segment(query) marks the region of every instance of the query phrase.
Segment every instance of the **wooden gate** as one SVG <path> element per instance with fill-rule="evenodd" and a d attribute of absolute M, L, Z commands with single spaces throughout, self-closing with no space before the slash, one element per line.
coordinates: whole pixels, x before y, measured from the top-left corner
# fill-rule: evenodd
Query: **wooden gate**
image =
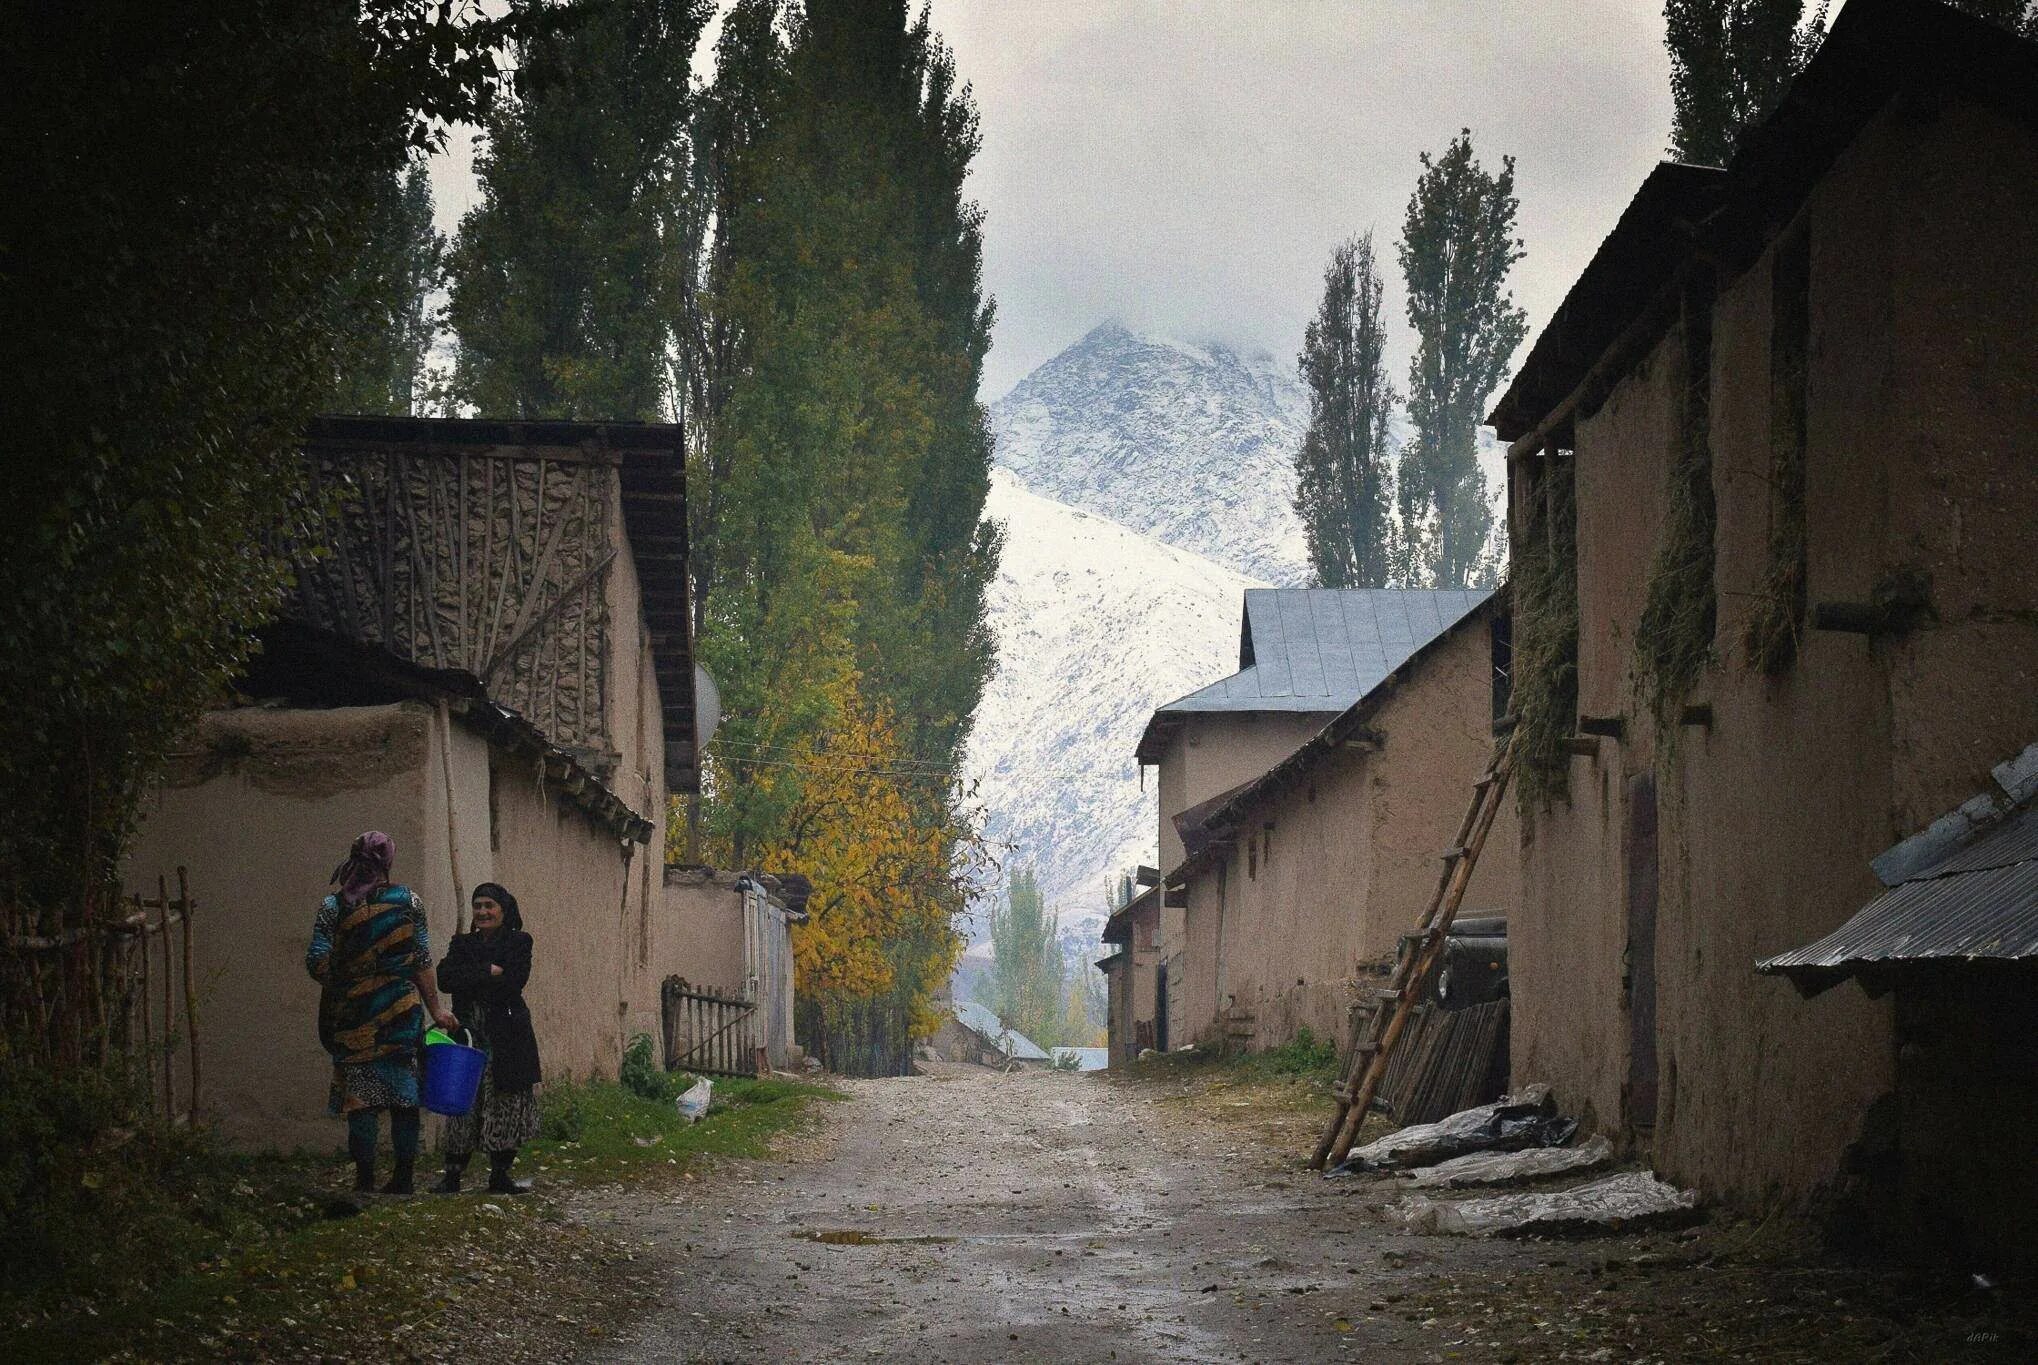
<path fill-rule="evenodd" d="M 665 1066 L 666 1070 L 735 1076 L 758 1075 L 757 1055 L 763 1044 L 755 1003 L 740 996 L 725 995 L 708 988 L 690 986 L 682 977 L 667 977 L 662 988 L 662 1022 Z"/>

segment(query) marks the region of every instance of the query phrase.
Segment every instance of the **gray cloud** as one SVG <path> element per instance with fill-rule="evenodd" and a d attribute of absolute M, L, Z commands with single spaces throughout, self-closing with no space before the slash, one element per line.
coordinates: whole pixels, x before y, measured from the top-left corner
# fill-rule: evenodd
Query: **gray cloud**
<path fill-rule="evenodd" d="M 987 211 L 986 286 L 998 299 L 999 319 L 983 392 L 990 399 L 1106 316 L 1165 333 L 1266 347 L 1285 359 L 1298 349 L 1333 242 L 1371 226 L 1389 264 L 1421 150 L 1436 150 L 1465 125 L 1488 166 L 1514 154 L 1527 254 L 1513 287 L 1535 326 L 1548 316 L 1666 144 L 1670 109 L 1659 5 L 1652 0 L 1371 0 L 1367 3 L 1183 0 L 934 0 L 933 17 L 978 96 L 985 138 L 970 189 Z M 1388 306 L 1400 326 L 1398 279 L 1390 272 Z"/>

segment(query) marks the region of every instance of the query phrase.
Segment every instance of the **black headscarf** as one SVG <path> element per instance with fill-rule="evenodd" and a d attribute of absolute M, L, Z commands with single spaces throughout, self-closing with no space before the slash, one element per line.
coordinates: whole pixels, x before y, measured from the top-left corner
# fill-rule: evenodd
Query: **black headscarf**
<path fill-rule="evenodd" d="M 489 882 L 476 885 L 469 900 L 485 897 L 495 901 L 503 910 L 502 928 L 519 931 L 524 928 L 516 898 L 498 883 Z"/>

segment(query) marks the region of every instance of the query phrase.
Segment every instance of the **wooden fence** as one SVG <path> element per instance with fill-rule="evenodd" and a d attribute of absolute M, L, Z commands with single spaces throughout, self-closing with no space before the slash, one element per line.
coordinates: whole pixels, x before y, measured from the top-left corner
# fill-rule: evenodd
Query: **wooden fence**
<path fill-rule="evenodd" d="M 197 1110 L 200 1080 L 197 994 L 193 971 L 193 928 L 197 903 L 190 894 L 186 868 L 177 868 L 177 894 L 170 894 L 167 878 L 159 877 L 156 896 L 129 895 L 67 927 L 51 928 L 17 907 L 6 910 L 5 952 L 0 954 L 0 1022 L 10 1047 L 31 1064 L 62 1072 L 133 1059 L 142 1070 L 151 1107 L 176 1121 L 188 1121 Z M 177 1095 L 175 1053 L 186 1051 L 184 1095 Z"/>
<path fill-rule="evenodd" d="M 681 977 L 667 977 L 661 991 L 663 1044 L 666 1070 L 737 1076 L 755 1076 L 769 1069 L 759 1061 L 764 1044 L 755 1003 L 740 996 L 725 995 L 708 988 L 691 986 Z"/>

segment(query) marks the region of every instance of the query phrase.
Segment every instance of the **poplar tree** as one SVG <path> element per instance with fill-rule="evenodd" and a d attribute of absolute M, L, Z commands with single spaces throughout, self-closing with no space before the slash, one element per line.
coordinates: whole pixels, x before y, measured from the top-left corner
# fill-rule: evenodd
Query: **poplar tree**
<path fill-rule="evenodd" d="M 1804 20 L 1804 0 L 1666 0 L 1664 11 L 1674 110 L 1670 154 L 1681 162 L 1712 166 L 1726 166 L 1744 129 L 1767 115 L 1824 38 L 1827 5 L 1821 0 L 1809 21 Z"/>
<path fill-rule="evenodd" d="M 1012 874 L 1003 906 L 994 908 L 991 919 L 991 944 L 993 952 L 992 1005 L 1005 1025 L 1037 1041 L 1059 1036 L 1065 999 L 1058 916 L 1047 909 L 1033 870 L 1023 867 Z"/>
<path fill-rule="evenodd" d="M 1476 433 L 1487 400 L 1504 375 L 1526 331 L 1526 317 L 1505 289 L 1506 278 L 1524 250 L 1515 233 L 1514 159 L 1506 156 L 1497 175 L 1487 173 L 1475 158 L 1468 128 L 1438 157 L 1420 154 L 1422 170 L 1406 212 L 1398 254 L 1406 286 L 1406 310 L 1418 344 L 1410 366 L 1408 406 L 1415 435 L 1403 453 L 1399 474 L 1399 509 L 1405 543 L 1396 579 L 1411 586 L 1467 588 L 1478 574 L 1493 519 L 1476 453 Z"/>
<path fill-rule="evenodd" d="M 695 521 L 701 656 L 723 687 L 727 750 L 757 754 L 785 748 L 830 718 L 819 698 L 848 669 L 900 719 L 932 818 L 952 782 L 993 655 L 984 606 L 999 547 L 982 520 L 991 445 L 977 391 L 992 312 L 981 290 L 981 214 L 961 193 L 978 141 L 974 103 L 924 19 L 908 24 L 903 0 L 817 0 L 798 13 L 758 0 L 733 11 L 707 113 L 715 134 L 702 144 L 700 191 L 716 201 L 704 266 L 691 280 L 684 391 L 710 414 L 696 466 L 712 486 L 712 515 Z M 797 773 L 787 782 L 719 787 L 704 816 L 711 836 L 735 852 L 773 836 L 794 797 Z"/>
<path fill-rule="evenodd" d="M 1317 583 L 1328 588 L 1379 587 L 1388 583 L 1393 479 L 1386 438 L 1396 395 L 1385 368 L 1385 336 L 1381 314 L 1383 288 L 1370 232 L 1337 245 L 1325 272 L 1324 291 L 1316 319 L 1308 324 L 1297 367 L 1309 395 L 1309 420 L 1297 458 L 1296 508 L 1301 517 Z"/>
<path fill-rule="evenodd" d="M 610 0 L 567 9 L 525 0 L 513 12 L 552 18 L 517 45 L 510 93 L 482 123 L 487 142 L 475 159 L 482 200 L 462 221 L 451 255 L 449 319 L 456 336 L 454 393 L 485 417 L 655 420 L 668 416 L 666 357 L 671 338 L 672 232 L 691 144 L 687 136 L 692 54 L 711 7 L 709 0 Z"/>
<path fill-rule="evenodd" d="M 9 381 L 10 486 L 18 514 L 1 549 L 0 674 L 1 879 L 23 932 L 57 933 L 102 908 L 147 783 L 174 742 L 241 669 L 286 577 L 276 542 L 309 529 L 297 443 L 304 422 L 327 403 L 348 332 L 342 284 L 370 231 L 378 191 L 412 154 L 438 144 L 433 128 L 476 117 L 493 87 L 499 23 L 426 0 L 193 0 L 164 6 L 9 6 L 0 11 L 0 87 L 8 97 L 5 215 L 0 224 L 0 365 Z"/>
<path fill-rule="evenodd" d="M 446 240 L 434 225 L 434 207 L 428 171 L 422 163 L 400 172 L 393 170 L 381 178 L 366 241 L 342 284 L 340 316 L 346 330 L 337 347 L 333 391 L 325 406 L 332 412 L 398 416 L 415 414 L 427 398 L 429 358 L 440 320 L 432 298 L 442 283 Z"/>

